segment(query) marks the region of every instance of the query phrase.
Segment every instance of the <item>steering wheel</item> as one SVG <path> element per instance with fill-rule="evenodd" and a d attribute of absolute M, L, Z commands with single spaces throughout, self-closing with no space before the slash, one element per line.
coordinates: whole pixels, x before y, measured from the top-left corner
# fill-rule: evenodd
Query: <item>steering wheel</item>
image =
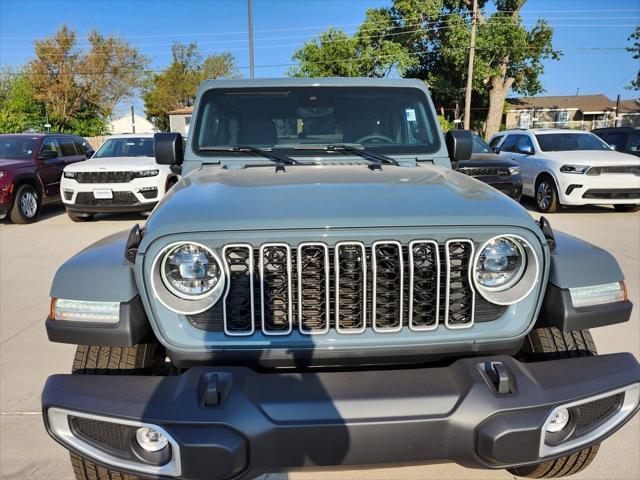
<path fill-rule="evenodd" d="M 392 144 L 397 143 L 393 139 L 387 136 L 380 134 L 371 134 L 365 136 L 358 139 L 355 143 L 361 144 L 368 143 L 387 143 Z"/>

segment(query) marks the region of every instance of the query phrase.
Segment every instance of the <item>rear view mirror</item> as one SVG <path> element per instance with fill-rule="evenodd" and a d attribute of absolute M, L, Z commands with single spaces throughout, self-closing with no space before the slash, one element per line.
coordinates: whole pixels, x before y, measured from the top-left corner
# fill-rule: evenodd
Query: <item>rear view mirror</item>
<path fill-rule="evenodd" d="M 446 135 L 446 144 L 450 159 L 453 162 L 457 162 L 470 159 L 472 153 L 473 137 L 471 132 L 467 130 L 450 130 Z"/>
<path fill-rule="evenodd" d="M 184 159 L 184 155 L 182 135 L 178 133 L 170 132 L 168 133 L 156 133 L 154 136 L 154 147 L 156 163 L 163 165 L 173 165 L 177 166 L 182 164 Z"/>
<path fill-rule="evenodd" d="M 38 158 L 43 161 L 53 159 L 58 157 L 58 153 L 56 151 L 52 150 L 43 150 L 45 151 L 41 151 Z"/>

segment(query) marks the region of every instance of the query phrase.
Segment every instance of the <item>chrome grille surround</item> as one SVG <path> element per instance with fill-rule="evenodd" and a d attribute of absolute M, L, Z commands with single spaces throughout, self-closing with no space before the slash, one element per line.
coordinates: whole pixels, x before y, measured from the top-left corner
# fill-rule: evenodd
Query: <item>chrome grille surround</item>
<path fill-rule="evenodd" d="M 366 314 L 367 308 L 367 277 L 366 248 L 363 242 L 343 241 L 336 243 L 334 255 L 335 255 L 334 267 L 335 271 L 335 328 L 339 333 L 352 334 L 362 333 L 366 330 L 367 322 L 367 318 Z M 341 263 L 340 251 L 349 247 L 356 247 L 361 253 L 360 259 L 355 258 L 345 259 L 353 263 L 358 260 L 361 264 L 360 271 L 361 269 L 360 279 L 353 280 L 361 285 L 357 288 L 361 289 L 360 302 L 361 319 L 359 328 L 354 328 L 344 327 L 340 316 L 341 286 L 340 262 Z M 352 320 L 356 320 L 359 315 L 358 311 L 357 299 L 356 302 L 352 302 L 346 307 L 353 311 L 355 309 L 355 313 L 350 313 Z M 356 275 L 358 269 L 356 265 L 349 273 L 352 277 Z M 349 295 L 353 297 L 358 292 L 349 292 Z M 354 248 L 347 250 L 353 252 Z"/>
<path fill-rule="evenodd" d="M 401 243 L 397 241 L 377 241 L 372 244 L 371 251 L 372 275 L 372 314 L 371 312 L 373 330 L 377 332 L 396 332 L 401 330 L 403 326 L 403 314 L 404 304 L 403 300 L 404 288 L 404 267 L 402 247 Z M 398 290 L 397 301 L 398 305 L 396 306 L 397 314 L 393 320 L 398 325 L 387 327 L 378 325 L 378 300 L 389 295 L 378 295 L 378 254 L 380 247 L 393 245 L 397 250 L 397 258 L 399 265 L 395 274 L 399 281 L 397 282 Z M 388 254 L 387 263 L 393 263 Z M 382 309 L 386 310 L 390 303 L 385 304 Z M 387 273 L 394 274 L 388 271 L 393 269 L 393 265 L 391 265 L 391 269 L 387 268 Z M 387 313 L 387 317 L 394 314 Z M 396 303 L 392 298 L 391 302 Z"/>
<path fill-rule="evenodd" d="M 310 335 L 328 333 L 330 326 L 330 257 L 329 247 L 325 244 L 321 242 L 304 242 L 298 245 L 297 252 L 297 261 L 298 315 L 298 326 L 301 333 Z M 305 281 L 309 279 L 304 273 L 304 249 L 311 248 L 319 249 L 323 252 L 324 258 L 323 262 L 324 272 L 324 283 L 323 287 L 324 291 L 324 312 L 320 311 L 316 316 L 324 316 L 324 324 L 323 328 L 317 329 L 309 329 L 305 327 L 306 320 L 305 313 L 303 309 L 305 302 L 304 294 L 306 290 Z M 314 299 L 309 299 L 312 304 Z M 316 303 L 319 300 L 315 299 Z"/>
<path fill-rule="evenodd" d="M 473 287 L 473 263 L 475 256 L 475 245 L 470 239 L 450 239 L 445 242 L 445 255 L 447 267 L 446 273 L 445 308 L 445 326 L 450 329 L 463 329 L 472 327 L 474 322 L 475 304 L 475 290 Z M 462 290 L 468 290 L 471 295 L 462 295 L 462 302 L 458 302 L 452 309 L 452 300 L 457 300 L 453 296 L 457 294 L 451 292 L 453 283 L 462 283 L 451 281 L 461 279 L 465 276 L 464 267 L 465 267 L 463 259 L 460 265 L 452 264 L 452 248 L 455 248 L 455 244 L 468 245 L 471 251 L 470 255 L 467 257 L 469 260 L 466 266 L 466 274 L 468 277 L 468 288 L 462 286 Z M 468 305 L 469 297 L 471 300 L 470 311 L 467 315 L 470 321 L 460 322 L 451 320 L 452 312 Z"/>
<path fill-rule="evenodd" d="M 292 280 L 292 268 L 291 247 L 286 243 L 266 243 L 260 246 L 259 255 L 260 291 L 261 305 L 261 320 L 262 332 L 266 335 L 286 335 L 292 332 L 293 323 Z M 274 253 L 282 250 L 275 249 L 284 249 L 285 255 L 285 268 L 287 277 L 286 284 L 286 296 L 282 291 L 283 285 L 280 283 L 276 283 L 270 288 L 265 288 L 265 283 L 271 275 L 269 275 L 282 267 L 282 259 L 281 254 Z M 274 314 L 282 315 L 283 312 L 286 316 L 286 323 L 285 328 L 280 328 L 281 324 L 275 329 L 267 323 L 273 320 Z M 269 290 L 267 294 L 275 298 L 281 305 L 265 302 L 265 290 Z M 267 319 L 265 306 L 269 305 L 271 310 L 269 319 Z M 270 262 L 271 269 L 265 269 L 265 260 Z M 284 308 L 281 304 L 283 301 L 287 303 Z M 275 252 L 270 254 L 271 251 Z"/>
<path fill-rule="evenodd" d="M 440 297 L 441 291 L 440 286 L 441 268 L 439 250 L 439 244 L 434 240 L 414 240 L 409 243 L 409 304 L 408 308 L 409 328 L 414 331 L 427 331 L 437 329 L 439 323 L 440 309 Z M 435 261 L 436 271 L 435 282 L 436 286 L 434 316 L 434 320 L 432 325 L 419 325 L 414 320 L 415 287 L 416 273 L 415 248 L 421 245 L 430 245 L 433 250 L 433 254 Z"/>

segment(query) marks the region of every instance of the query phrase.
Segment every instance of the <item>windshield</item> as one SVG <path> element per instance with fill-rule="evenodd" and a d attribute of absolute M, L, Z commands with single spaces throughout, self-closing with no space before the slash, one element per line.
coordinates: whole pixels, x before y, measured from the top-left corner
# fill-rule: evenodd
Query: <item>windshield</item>
<path fill-rule="evenodd" d="M 140 138 L 133 137 L 131 138 L 121 138 L 109 139 L 101 146 L 95 154 L 93 158 L 118 157 L 154 157 L 154 138 Z"/>
<path fill-rule="evenodd" d="M 536 138 L 542 151 L 566 151 L 589 150 L 610 150 L 610 147 L 598 137 L 589 133 L 551 133 L 547 134 L 535 134 Z"/>
<path fill-rule="evenodd" d="M 317 155 L 317 150 L 310 153 L 309 146 L 348 144 L 360 145 L 380 153 L 423 153 L 436 152 L 439 146 L 438 133 L 426 96 L 417 88 L 312 87 L 292 87 L 286 88 L 242 89 L 212 89 L 204 94 L 196 123 L 193 148 L 196 152 L 203 155 L 225 154 L 212 148 L 239 145 L 288 150 L 297 150 L 296 155 Z"/>
<path fill-rule="evenodd" d="M 473 138 L 472 153 L 476 154 L 485 153 L 495 153 L 495 151 L 482 139 L 478 136 L 474 134 Z"/>
<path fill-rule="evenodd" d="M 2 136 L 0 139 L 0 159 L 31 159 L 35 150 L 37 147 L 37 139 L 33 138 L 18 137 L 16 136 Z"/>

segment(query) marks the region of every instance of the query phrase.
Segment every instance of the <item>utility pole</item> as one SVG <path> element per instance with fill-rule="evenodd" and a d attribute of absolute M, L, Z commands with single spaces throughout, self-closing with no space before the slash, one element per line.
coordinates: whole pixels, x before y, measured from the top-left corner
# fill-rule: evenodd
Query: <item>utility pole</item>
<path fill-rule="evenodd" d="M 470 45 L 467 77 L 467 81 L 465 99 L 464 126 L 464 130 L 469 130 L 470 126 L 471 104 L 474 62 L 476 42 L 477 7 L 477 0 L 473 0 L 473 8 Z"/>
<path fill-rule="evenodd" d="M 620 115 L 619 117 L 620 111 L 620 105 L 621 97 L 619 93 L 617 96 L 615 114 L 614 123 L 613 127 L 619 127 L 620 125 L 620 121 L 619 123 Z"/>
<path fill-rule="evenodd" d="M 135 125 L 135 120 L 134 105 L 131 105 L 131 117 L 132 133 L 136 134 Z"/>
<path fill-rule="evenodd" d="M 250 78 L 253 79 L 254 77 L 254 58 L 253 35 L 253 29 L 252 6 L 252 0 L 248 0 L 248 26 L 249 48 L 249 58 L 250 74 Z"/>

